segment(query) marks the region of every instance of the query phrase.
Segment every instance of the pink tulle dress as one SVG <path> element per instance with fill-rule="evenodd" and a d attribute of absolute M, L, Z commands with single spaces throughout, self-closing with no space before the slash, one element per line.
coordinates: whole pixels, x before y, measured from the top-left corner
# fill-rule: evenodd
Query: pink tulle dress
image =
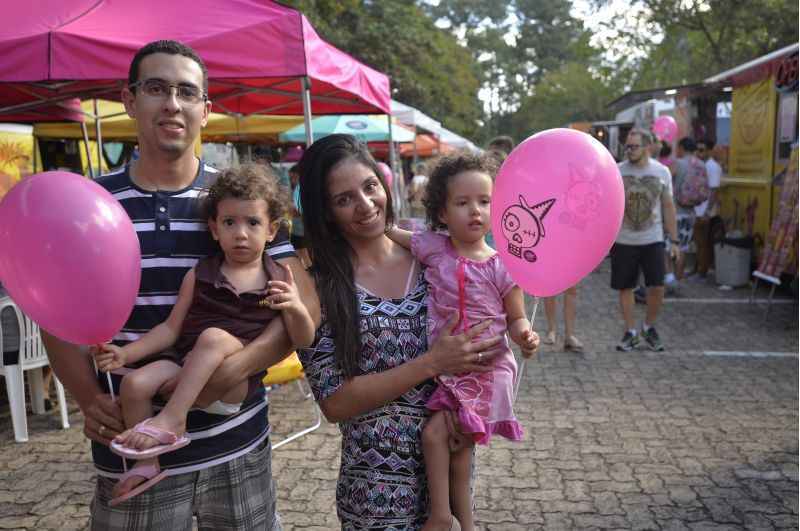
<path fill-rule="evenodd" d="M 515 285 L 497 254 L 485 261 L 480 262 L 459 256 L 448 236 L 428 231 L 413 233 L 411 249 L 415 257 L 426 266 L 425 275 L 428 285 L 428 337 L 430 345 L 443 330 L 455 311 L 460 314 L 459 331 L 489 319 L 492 323 L 479 337 L 484 338 L 502 335 L 505 351 L 492 360 L 493 371 L 483 373 L 471 373 L 463 375 L 442 375 L 437 378 L 438 386 L 426 405 L 431 410 L 450 410 L 456 413 L 463 433 L 472 435 L 476 443 L 487 444 L 495 433 L 514 441 L 522 439 L 523 430 L 513 413 L 513 387 L 517 366 L 506 335 L 507 325 L 503 299 Z"/>

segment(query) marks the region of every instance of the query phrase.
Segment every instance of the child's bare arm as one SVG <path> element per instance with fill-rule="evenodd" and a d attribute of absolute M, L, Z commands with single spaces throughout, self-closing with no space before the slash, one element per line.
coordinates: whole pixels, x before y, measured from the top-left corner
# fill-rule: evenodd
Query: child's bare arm
<path fill-rule="evenodd" d="M 101 371 L 107 372 L 115 370 L 124 366 L 127 362 L 127 357 L 125 352 L 122 347 L 121 347 L 109 343 L 105 344 L 93 345 L 89 350 L 90 354 L 94 357 L 97 367 Z"/>
<path fill-rule="evenodd" d="M 507 315 L 508 331 L 511 338 L 520 348 L 524 357 L 528 358 L 534 355 L 538 349 L 539 345 L 539 337 L 537 333 L 531 330 L 531 325 L 525 314 L 524 299 L 524 295 L 520 287 L 516 286 L 505 296 L 503 301 L 505 310 Z"/>
<path fill-rule="evenodd" d="M 312 319 L 306 307 L 302 303 L 295 307 L 283 310 L 282 315 L 288 333 L 293 345 L 297 348 L 302 348 L 310 346 L 314 340 L 316 330 Z"/>
<path fill-rule="evenodd" d="M 269 284 L 270 307 L 281 311 L 286 329 L 292 343 L 296 347 L 300 348 L 310 346 L 314 339 L 316 328 L 315 324 L 307 308 L 302 302 L 291 270 L 285 265 L 277 263 L 284 271 L 285 281 L 271 280 Z"/>
<path fill-rule="evenodd" d="M 387 233 L 387 236 L 393 241 L 403 247 L 407 249 L 411 249 L 411 244 L 412 232 L 405 230 L 399 228 L 395 226 L 392 226 Z"/>
<path fill-rule="evenodd" d="M 191 269 L 184 277 L 176 302 L 166 320 L 153 328 L 139 339 L 122 347 L 126 364 L 138 361 L 150 355 L 161 352 L 174 345 L 179 335 L 193 298 L 195 278 L 194 269 Z"/>

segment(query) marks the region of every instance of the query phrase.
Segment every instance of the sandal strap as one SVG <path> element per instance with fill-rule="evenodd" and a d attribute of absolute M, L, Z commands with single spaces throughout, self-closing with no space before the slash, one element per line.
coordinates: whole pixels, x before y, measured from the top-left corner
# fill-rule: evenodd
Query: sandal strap
<path fill-rule="evenodd" d="M 178 436 L 174 433 L 154 426 L 150 424 L 151 419 L 149 418 L 135 425 L 133 432 L 141 433 L 150 437 L 162 444 L 173 444 L 178 440 Z"/>
<path fill-rule="evenodd" d="M 139 465 L 133 467 L 123 474 L 120 477 L 118 481 L 122 482 L 131 477 L 141 477 L 147 480 L 151 479 L 161 472 L 160 466 L 156 463 L 149 463 L 151 464 Z"/>

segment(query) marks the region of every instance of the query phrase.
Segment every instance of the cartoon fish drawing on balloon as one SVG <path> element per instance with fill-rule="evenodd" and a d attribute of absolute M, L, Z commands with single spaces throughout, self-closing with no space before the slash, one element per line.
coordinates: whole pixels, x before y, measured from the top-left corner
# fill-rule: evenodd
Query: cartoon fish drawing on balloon
<path fill-rule="evenodd" d="M 520 194 L 518 203 L 507 207 L 502 216 L 502 224 L 503 234 L 508 242 L 508 253 L 532 263 L 538 258 L 532 248 L 538 244 L 541 238 L 545 236 L 545 231 L 543 220 L 555 202 L 555 199 L 548 199 L 532 206 L 528 204 L 524 197 Z"/>

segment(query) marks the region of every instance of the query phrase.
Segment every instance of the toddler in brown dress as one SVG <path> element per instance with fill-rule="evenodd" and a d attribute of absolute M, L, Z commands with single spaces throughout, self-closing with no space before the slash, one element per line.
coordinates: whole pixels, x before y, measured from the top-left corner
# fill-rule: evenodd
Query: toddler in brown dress
<path fill-rule="evenodd" d="M 186 433 L 186 415 L 211 376 L 227 357 L 237 352 L 261 333 L 271 319 L 281 315 L 295 347 L 308 346 L 314 339 L 315 327 L 308 311 L 301 301 L 290 270 L 272 260 L 264 251 L 267 244 L 276 236 L 289 196 L 267 167 L 252 164 L 223 172 L 204 197 L 204 209 L 210 230 L 223 253 L 199 261 L 185 276 L 174 306 L 168 318 L 139 339 L 121 347 L 110 344 L 100 345 L 93 351 L 98 368 L 107 372 L 133 363 L 146 362 L 124 376 L 120 393 L 121 406 L 127 430 L 112 440 L 111 450 L 126 458 L 139 460 L 120 480 L 122 484 L 131 474 L 147 479 L 130 492 L 111 501 L 112 506 L 142 492 L 162 479 L 166 473 L 160 471 L 156 456 L 190 444 Z M 235 413 L 249 391 L 247 381 L 230 390 L 206 412 L 220 415 Z M 177 375 L 178 384 L 165 406 L 154 417 L 152 400 L 162 386 Z"/>

